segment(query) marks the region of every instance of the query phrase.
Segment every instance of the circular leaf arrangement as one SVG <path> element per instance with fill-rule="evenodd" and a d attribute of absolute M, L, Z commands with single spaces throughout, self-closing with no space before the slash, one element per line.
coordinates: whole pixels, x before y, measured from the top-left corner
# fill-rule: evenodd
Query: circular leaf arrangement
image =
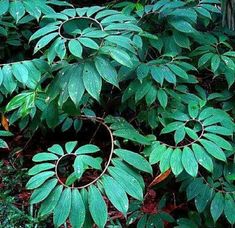
<path fill-rule="evenodd" d="M 190 175 L 194 177 L 198 175 L 198 165 L 200 165 L 210 172 L 213 172 L 213 160 L 215 159 L 221 161 L 226 162 L 226 156 L 229 156 L 233 149 L 228 139 L 225 138 L 233 135 L 233 123 L 231 118 L 224 111 L 212 108 L 204 108 L 201 112 L 197 104 L 192 103 L 188 105 L 188 114 L 181 113 L 180 111 L 170 115 L 176 121 L 168 124 L 162 129 L 161 134 L 168 134 L 174 132 L 174 136 L 175 146 L 168 145 L 160 141 L 156 141 L 150 146 L 145 148 L 145 152 L 150 155 L 149 159 L 151 164 L 155 164 L 159 162 L 161 172 L 165 172 L 170 168 L 176 177 L 184 170 Z M 179 145 L 181 141 L 184 145 Z"/>
<path fill-rule="evenodd" d="M 113 151 L 117 157 L 112 158 L 113 148 L 111 150 L 108 161 L 106 162 L 102 172 L 97 178 L 87 184 L 77 187 L 76 181 L 81 180 L 84 172 L 89 169 L 96 170 L 102 170 L 101 164 L 103 159 L 96 156 L 99 149 L 96 145 L 87 144 L 77 148 L 77 142 L 73 141 L 66 143 L 64 148 L 57 144 L 49 148 L 47 152 L 38 153 L 33 157 L 33 161 L 39 163 L 29 170 L 31 177 L 26 186 L 29 190 L 34 190 L 30 200 L 31 204 L 41 203 L 39 215 L 44 216 L 53 213 L 53 220 L 56 227 L 61 226 L 68 218 L 73 227 L 83 227 L 84 223 L 91 222 L 90 215 L 93 221 L 100 227 L 104 227 L 108 219 L 108 209 L 102 195 L 105 194 L 109 200 L 117 210 L 126 215 L 129 207 L 128 195 L 138 200 L 143 200 L 144 181 L 139 172 L 142 171 L 152 173 L 152 169 L 149 163 L 140 155 L 131 151 L 123 149 L 117 149 Z M 70 158 L 73 158 L 73 171 L 68 177 L 66 181 L 63 181 L 59 174 L 60 165 L 64 159 Z"/>
<path fill-rule="evenodd" d="M 48 50 L 46 54 L 49 62 L 52 62 L 57 55 L 60 59 L 64 59 L 68 51 L 75 57 L 83 59 L 88 49 L 88 56 L 95 54 L 90 50 L 95 50 L 102 54 L 110 56 L 122 65 L 129 67 L 132 67 L 132 62 L 130 57 L 127 52 L 136 53 L 133 43 L 131 39 L 134 33 L 142 31 L 136 24 L 136 21 L 134 17 L 128 16 L 114 10 L 105 9 L 102 7 L 96 7 L 85 8 L 69 9 L 65 10 L 60 13 L 49 14 L 44 16 L 43 18 L 47 19 L 47 24 L 42 28 L 38 30 L 31 36 L 30 41 L 40 38 L 35 47 L 34 52 L 37 52 L 46 46 L 49 46 Z M 55 41 L 50 45 L 48 44 L 52 41 Z M 127 37 L 126 33 L 130 33 Z"/>
<path fill-rule="evenodd" d="M 62 60 L 66 58 L 69 64 L 60 71 L 51 84 L 48 92 L 51 99 L 58 95 L 59 97 L 59 104 L 63 105 L 69 97 L 77 107 L 85 91 L 87 91 L 90 96 L 99 101 L 102 87 L 102 80 L 103 80 L 117 87 L 119 83 L 117 71 L 110 60 L 114 60 L 118 64 L 128 67 L 133 67 L 133 61 L 136 57 L 137 53 L 137 46 L 134 41 L 141 37 L 134 35 L 142 30 L 136 25 L 136 21 L 134 17 L 124 15 L 118 11 L 106 9 L 97 7 L 70 9 L 65 10 L 60 13 L 46 15 L 42 18 L 47 19 L 45 26 L 35 32 L 30 39 L 31 41 L 39 38 L 34 51 L 35 53 L 47 46 L 49 48 L 44 52 L 50 64 L 58 57 Z"/>

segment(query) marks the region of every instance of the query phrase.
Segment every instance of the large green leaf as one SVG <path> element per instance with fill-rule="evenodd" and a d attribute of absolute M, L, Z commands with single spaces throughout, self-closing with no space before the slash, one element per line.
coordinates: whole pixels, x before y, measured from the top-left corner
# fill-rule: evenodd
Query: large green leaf
<path fill-rule="evenodd" d="M 115 48 L 111 48 L 113 49 L 110 49 L 110 54 L 112 58 L 122 65 L 125 66 L 132 68 L 133 66 L 133 62 L 132 64 L 131 58 L 127 53 L 119 48 L 120 49 Z"/>
<path fill-rule="evenodd" d="M 82 228 L 85 220 L 85 215 L 86 213 L 84 203 L 82 198 L 78 190 L 77 189 L 73 189 L 72 192 L 71 205 L 71 209 L 69 217 L 71 224 L 73 228 Z"/>
<path fill-rule="evenodd" d="M 83 79 L 84 85 L 88 93 L 94 98 L 98 101 L 99 101 L 100 94 L 101 92 L 102 82 L 101 78 L 99 74 L 95 68 L 94 65 L 88 62 L 86 62 L 83 71 Z"/>
<path fill-rule="evenodd" d="M 176 148 L 172 153 L 170 160 L 170 164 L 172 171 L 176 176 L 180 174 L 183 170 L 183 165 L 181 159 L 182 161 L 182 154 L 183 152 L 178 148 Z"/>
<path fill-rule="evenodd" d="M 79 104 L 82 98 L 85 91 L 85 87 L 83 81 L 82 75 L 83 69 L 82 65 L 77 65 L 71 69 L 70 78 L 68 85 L 68 92 L 71 99 L 74 103 L 76 107 L 79 107 Z"/>
<path fill-rule="evenodd" d="M 88 197 L 89 209 L 92 217 L 95 223 L 99 228 L 103 228 L 105 225 L 107 221 L 108 217 L 107 207 L 103 198 L 99 190 L 93 185 L 92 184 L 89 188 Z"/>
<path fill-rule="evenodd" d="M 203 147 L 195 143 L 192 145 L 192 149 L 197 160 L 199 164 L 209 171 L 212 172 L 213 170 L 213 162 L 210 156 L 208 155 Z"/>
<path fill-rule="evenodd" d="M 86 145 L 79 147 L 75 152 L 75 154 L 79 155 L 84 154 L 96 153 L 96 152 L 100 151 L 99 147 L 95 146 L 97 145 L 90 144 L 86 144 Z"/>
<path fill-rule="evenodd" d="M 34 166 L 28 171 L 28 175 L 35 175 L 43 171 L 51 169 L 55 167 L 55 165 L 51 163 L 41 163 L 43 164 L 39 164 Z"/>
<path fill-rule="evenodd" d="M 27 69 L 23 64 L 19 63 L 16 63 L 12 65 L 12 70 L 13 74 L 17 80 L 23 84 L 26 84 L 27 81 L 29 76 L 29 73 Z"/>
<path fill-rule="evenodd" d="M 62 185 L 58 185 L 56 188 L 55 187 L 46 199 L 45 199 L 41 205 L 39 212 L 39 214 L 40 216 L 44 216 L 52 212 L 56 206 L 58 202 L 62 192 L 63 188 L 63 186 Z"/>
<path fill-rule="evenodd" d="M 173 150 L 173 148 L 169 147 L 164 151 L 164 152 L 162 156 L 161 155 L 160 164 L 160 169 L 162 173 L 166 172 L 170 167 L 170 163 L 171 157 Z"/>
<path fill-rule="evenodd" d="M 115 69 L 108 60 L 102 57 L 98 56 L 95 59 L 95 65 L 97 70 L 103 79 L 108 82 L 117 87 L 118 87 L 118 77 L 117 73 Z"/>
<path fill-rule="evenodd" d="M 58 160 L 59 159 L 55 154 L 43 152 L 41 153 L 37 153 L 39 154 L 34 155 L 32 160 L 35 162 L 50 161 Z"/>
<path fill-rule="evenodd" d="M 152 174 L 152 168 L 151 166 L 145 158 L 139 154 L 136 153 L 128 150 L 122 149 L 117 149 L 114 151 L 116 155 L 117 155 L 121 158 L 126 162 L 136 168 L 142 171 L 144 171 Z"/>
<path fill-rule="evenodd" d="M 224 208 L 224 198 L 222 193 L 221 192 L 217 192 L 214 197 L 211 203 L 210 210 L 212 217 L 214 221 L 215 222 L 216 222 L 223 212 Z"/>
<path fill-rule="evenodd" d="M 56 32 L 52 33 L 51 33 L 45 36 L 39 40 L 35 46 L 34 50 L 34 54 L 47 45 L 57 36 L 58 36 L 58 33 Z"/>
<path fill-rule="evenodd" d="M 226 157 L 222 149 L 219 147 L 214 143 L 208 140 L 202 139 L 200 139 L 200 142 L 204 148 L 205 148 L 208 153 L 217 159 L 222 161 L 226 161 Z"/>
<path fill-rule="evenodd" d="M 109 167 L 109 169 L 108 170 L 111 175 L 121 186 L 129 195 L 138 200 L 143 200 L 143 191 L 141 186 L 139 182 L 132 176 L 123 170 L 117 167 Z"/>
<path fill-rule="evenodd" d="M 58 227 L 65 223 L 65 222 L 68 217 L 70 213 L 71 207 L 71 202 L 72 198 L 71 194 L 71 190 L 70 188 L 66 188 L 62 193 L 58 202 L 58 203 L 55 208 L 54 211 L 53 221 L 56 227 Z"/>
<path fill-rule="evenodd" d="M 234 204 L 235 206 L 235 201 L 233 197 L 228 193 L 225 196 L 224 211 L 225 216 L 229 222 L 230 224 L 234 224 L 235 222 L 235 209 Z"/>
<path fill-rule="evenodd" d="M 104 175 L 102 178 L 102 183 L 106 194 L 108 198 L 115 208 L 121 212 L 126 216 L 126 214 L 128 210 L 129 204 L 127 196 L 125 192 L 119 183 L 109 176 L 108 175 Z M 115 192 L 114 190 L 115 188 Z"/>
<path fill-rule="evenodd" d="M 114 131 L 113 135 L 119 137 L 121 137 L 125 139 L 129 139 L 130 140 L 141 144 L 148 145 L 151 143 L 151 140 L 148 138 L 138 133 L 136 130 L 132 129 L 121 129 Z"/>
<path fill-rule="evenodd" d="M 42 185 L 46 180 L 55 175 L 55 172 L 53 171 L 44 171 L 46 172 L 42 172 L 30 178 L 31 179 L 27 182 L 26 187 L 28 189 L 34 189 Z"/>
<path fill-rule="evenodd" d="M 82 54 L 83 50 L 81 43 L 77 40 L 75 39 L 73 39 L 69 41 L 68 46 L 70 53 L 77 57 L 82 58 Z"/>
<path fill-rule="evenodd" d="M 49 148 L 48 147 L 48 151 L 58 155 L 64 155 L 64 151 L 62 147 L 58 144 L 55 144 Z"/>
<path fill-rule="evenodd" d="M 183 33 L 192 33 L 196 31 L 189 22 L 182 20 L 171 20 L 170 23 L 175 29 Z"/>
<path fill-rule="evenodd" d="M 31 196 L 30 201 L 31 204 L 35 204 L 40 202 L 44 200 L 50 193 L 53 190 L 56 185 L 58 181 L 55 177 L 54 179 L 51 179 L 47 181 L 41 186 L 34 191 Z"/>
<path fill-rule="evenodd" d="M 198 164 L 193 152 L 189 147 L 184 147 L 182 154 L 182 163 L 184 168 L 188 174 L 194 177 L 197 175 L 198 171 Z"/>

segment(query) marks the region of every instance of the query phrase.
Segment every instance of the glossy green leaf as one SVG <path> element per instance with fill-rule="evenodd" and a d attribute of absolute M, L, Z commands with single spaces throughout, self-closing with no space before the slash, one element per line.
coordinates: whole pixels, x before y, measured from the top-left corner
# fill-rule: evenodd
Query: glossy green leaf
<path fill-rule="evenodd" d="M 208 140 L 202 139 L 200 139 L 200 142 L 204 148 L 205 148 L 208 153 L 217 159 L 222 161 L 226 161 L 226 157 L 222 149 L 219 147 L 214 143 Z"/>
<path fill-rule="evenodd" d="M 120 185 L 129 195 L 138 200 L 143 200 L 143 191 L 141 186 L 139 182 L 133 177 L 129 174 L 123 170 L 117 167 L 109 167 L 108 171 L 111 175 Z"/>
<path fill-rule="evenodd" d="M 32 160 L 35 162 L 50 161 L 58 160 L 59 159 L 55 154 L 43 152 L 44 153 L 39 153 L 35 155 L 34 155 Z"/>
<path fill-rule="evenodd" d="M 127 196 L 125 192 L 119 183 L 109 176 L 108 175 L 104 175 L 102 178 L 102 183 L 106 194 L 108 198 L 115 208 L 124 214 L 125 217 L 128 210 L 129 204 Z M 115 188 L 115 192 L 114 190 Z"/>
<path fill-rule="evenodd" d="M 133 67 L 133 62 L 132 64 L 131 58 L 126 52 L 120 49 L 115 48 L 111 48 L 113 49 L 110 49 L 110 56 L 119 63 L 124 66 L 131 67 L 129 68 Z"/>
<path fill-rule="evenodd" d="M 100 151 L 99 147 L 95 146 L 97 145 L 90 144 L 86 144 L 86 145 L 79 147 L 75 152 L 75 154 L 79 155 L 86 154 L 95 153 L 99 151 Z"/>
<path fill-rule="evenodd" d="M 235 206 L 235 201 L 232 196 L 228 193 L 226 194 L 225 195 L 224 209 L 224 213 L 226 218 L 229 222 L 230 224 L 234 224 L 235 222 L 235 209 L 234 204 Z"/>
<path fill-rule="evenodd" d="M 160 167 L 161 173 L 163 173 L 167 171 L 170 167 L 170 162 L 173 151 L 174 150 L 170 147 L 168 148 L 167 148 L 161 157 L 160 163 Z"/>
<path fill-rule="evenodd" d="M 58 227 L 65 223 L 70 213 L 71 207 L 71 203 L 72 198 L 71 189 L 69 188 L 65 188 L 61 194 L 60 198 L 57 205 L 56 206 L 54 210 L 53 221 L 56 227 Z"/>
<path fill-rule="evenodd" d="M 103 58 L 104 57 L 97 56 L 95 59 L 95 65 L 97 70 L 103 79 L 113 85 L 117 87 L 118 87 L 118 77 L 117 73 L 115 69 L 110 63 L 107 59 Z"/>
<path fill-rule="evenodd" d="M 214 197 L 211 203 L 210 210 L 212 217 L 214 221 L 215 222 L 216 222 L 223 212 L 224 208 L 224 198 L 222 193 L 221 192 L 217 192 Z"/>
<path fill-rule="evenodd" d="M 122 149 L 117 149 L 114 151 L 116 155 L 117 155 L 121 158 L 126 162 L 136 168 L 142 171 L 144 171 L 152 174 L 152 168 L 151 166 L 144 157 L 139 154 L 136 153 L 128 150 Z"/>
<path fill-rule="evenodd" d="M 51 169 L 55 167 L 55 165 L 51 163 L 41 163 L 43 164 L 39 164 L 34 166 L 28 171 L 28 175 L 35 175 L 43 171 Z"/>
<path fill-rule="evenodd" d="M 208 155 L 203 147 L 195 143 L 192 145 L 192 149 L 197 160 L 199 164 L 209 171 L 212 172 L 213 170 L 213 162 L 210 156 Z"/>
<path fill-rule="evenodd" d="M 198 164 L 193 152 L 189 147 L 184 147 L 182 154 L 182 163 L 184 168 L 188 174 L 194 177 L 196 177 L 196 176 L 198 172 Z"/>
<path fill-rule="evenodd" d="M 27 182 L 26 187 L 28 189 L 33 189 L 37 188 L 43 184 L 46 180 L 55 175 L 55 172 L 53 171 L 46 171 L 42 172 L 30 178 L 31 179 Z"/>
<path fill-rule="evenodd" d="M 51 192 L 55 187 L 58 181 L 55 177 L 54 179 L 51 179 L 47 181 L 41 186 L 34 191 L 31 196 L 30 201 L 31 204 L 35 204 L 40 202 L 44 200 Z"/>
<path fill-rule="evenodd" d="M 73 189 L 72 191 L 71 202 L 71 209 L 69 217 L 69 219 L 73 228 L 82 228 L 85 220 L 85 215 L 86 213 L 84 203 L 82 198 L 81 195 L 77 189 Z"/>
<path fill-rule="evenodd" d="M 76 141 L 70 141 L 72 142 L 67 142 L 65 145 L 66 152 L 70 154 L 71 152 L 72 154 L 72 152 L 75 148 L 78 142 Z"/>
<path fill-rule="evenodd" d="M 183 170 L 182 157 L 182 153 L 183 153 L 181 149 L 177 148 L 173 150 L 170 160 L 170 166 L 172 171 L 175 176 L 178 176 Z"/>
<path fill-rule="evenodd" d="M 95 49 L 99 49 L 99 46 L 96 42 L 89 38 L 79 38 L 80 43 L 84 46 L 89 48 L 97 50 Z"/>
<path fill-rule="evenodd" d="M 95 223 L 99 228 L 103 228 L 105 225 L 107 221 L 108 217 L 107 207 L 103 198 L 99 190 L 93 185 L 92 184 L 89 188 L 88 197 L 89 209 L 92 217 Z"/>
<path fill-rule="evenodd" d="M 101 92 L 102 82 L 101 78 L 99 74 L 95 68 L 93 64 L 89 63 L 85 63 L 84 69 L 83 72 L 83 79 L 84 85 L 88 93 L 94 98 L 98 101 L 99 101 L 100 94 Z"/>
<path fill-rule="evenodd" d="M 64 151 L 62 147 L 58 144 L 55 144 L 49 148 L 48 147 L 48 151 L 58 155 L 64 155 Z"/>
<path fill-rule="evenodd" d="M 52 191 L 49 195 L 42 203 L 40 208 L 39 213 L 40 216 L 44 216 L 52 212 L 56 206 L 60 198 L 63 188 L 63 187 L 64 186 L 60 185 L 53 189 Z"/>
<path fill-rule="evenodd" d="M 73 40 L 70 40 L 68 44 L 69 50 L 71 54 L 77 57 L 82 58 L 82 54 L 83 50 L 81 43 L 77 40 L 75 39 L 71 39 Z"/>

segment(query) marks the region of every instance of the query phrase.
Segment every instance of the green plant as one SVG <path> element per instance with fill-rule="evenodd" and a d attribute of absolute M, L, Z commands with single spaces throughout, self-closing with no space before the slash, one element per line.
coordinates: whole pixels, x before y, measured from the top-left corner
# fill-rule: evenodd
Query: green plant
<path fill-rule="evenodd" d="M 91 227 L 94 223 L 100 227 L 119 227 L 129 225 L 144 227 L 163 227 L 169 222 L 178 227 L 204 227 L 219 226 L 226 227 L 235 223 L 234 210 L 234 146 L 235 116 L 234 95 L 235 69 L 233 1 L 207 0 L 194 1 L 190 0 L 174 0 L 104 1 L 99 7 L 90 1 L 56 1 L 0 0 L 0 90 L 1 112 L 9 122 L 10 131 L 2 124 L 7 131 L 0 131 L 0 137 L 15 135 L 10 145 L 11 150 L 20 138 L 29 138 L 22 150 L 27 162 L 28 156 L 39 163 L 29 170 L 30 178 L 27 187 L 33 190 L 30 201 L 35 210 L 33 224 L 49 213 L 54 215 L 54 222 L 57 227 L 70 222 L 75 227 Z M 40 147 L 30 155 L 29 146 L 34 137 L 50 135 L 63 133 L 63 142 L 50 141 L 50 137 L 45 137 L 47 145 L 54 145 L 45 152 Z M 152 188 L 160 194 L 154 198 L 153 211 L 149 213 L 143 210 L 147 196 Z M 99 128 L 106 127 L 111 138 L 111 143 L 106 137 Z M 96 124 L 95 128 L 85 124 L 85 118 Z M 0 139 L 0 148 L 8 148 L 6 142 Z M 111 154 L 104 153 L 111 144 Z M 171 197 L 160 197 L 167 192 Z M 37 208 L 36 203 L 42 204 L 38 212 Z M 185 207 L 179 209 L 182 203 Z M 131 185 L 132 179 L 136 183 Z M 61 147 L 64 142 L 65 148 Z"/>

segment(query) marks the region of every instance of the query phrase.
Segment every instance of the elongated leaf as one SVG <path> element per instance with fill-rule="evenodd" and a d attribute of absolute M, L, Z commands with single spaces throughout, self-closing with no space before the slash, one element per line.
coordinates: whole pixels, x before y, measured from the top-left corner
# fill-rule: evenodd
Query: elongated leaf
<path fill-rule="evenodd" d="M 197 196 L 195 199 L 195 204 L 198 211 L 200 214 L 205 209 L 212 196 L 213 189 L 212 189 L 207 185 L 206 184 L 202 186 L 202 190 L 201 191 Z"/>
<path fill-rule="evenodd" d="M 182 154 L 183 152 L 178 148 L 176 148 L 172 153 L 170 160 L 170 164 L 172 171 L 174 174 L 174 175 L 178 176 L 183 170 L 183 165 L 181 159 L 182 161 Z"/>
<path fill-rule="evenodd" d="M 70 53 L 77 57 L 82 58 L 82 53 L 83 49 L 80 42 L 78 40 L 74 39 L 73 39 L 69 41 L 68 45 Z"/>
<path fill-rule="evenodd" d="M 32 36 L 31 36 L 29 41 L 31 41 L 35 39 L 45 35 L 58 29 L 58 26 L 54 25 L 48 25 L 44 27 L 43 27 L 35 32 Z"/>
<path fill-rule="evenodd" d="M 234 224 L 235 222 L 235 208 L 234 206 L 235 202 L 233 198 L 230 194 L 226 194 L 225 196 L 225 200 L 224 211 L 225 216 L 229 222 L 230 224 Z"/>
<path fill-rule="evenodd" d="M 83 74 L 83 79 L 84 85 L 88 93 L 94 98 L 98 101 L 99 101 L 100 93 L 101 93 L 102 81 L 100 76 L 94 66 L 90 63 L 86 63 L 84 67 Z"/>
<path fill-rule="evenodd" d="M 52 191 L 49 195 L 43 202 L 41 205 L 39 212 L 39 214 L 40 216 L 44 216 L 52 212 L 56 206 L 60 198 L 63 188 L 63 187 L 64 186 L 60 185 L 53 189 Z"/>
<path fill-rule="evenodd" d="M 46 172 L 42 172 L 30 178 L 31 179 L 27 182 L 26 187 L 28 189 L 34 189 L 42 185 L 46 180 L 55 175 L 55 172 L 53 171 L 44 171 Z"/>
<path fill-rule="evenodd" d="M 161 160 L 161 158 L 166 150 L 166 146 L 161 144 L 157 144 L 159 145 L 154 145 L 153 144 L 152 149 L 149 159 L 150 164 L 155 164 Z"/>
<path fill-rule="evenodd" d="M 80 38 L 79 40 L 82 45 L 89 48 L 97 50 L 98 48 L 99 50 L 99 46 L 96 42 L 89 38 Z"/>
<path fill-rule="evenodd" d="M 71 211 L 69 217 L 71 223 L 73 228 L 82 228 L 85 220 L 85 215 L 86 213 L 84 203 L 82 198 L 78 190 L 77 189 L 73 189 L 72 191 L 71 206 Z"/>
<path fill-rule="evenodd" d="M 90 144 L 86 144 L 86 145 L 79 147 L 75 152 L 75 154 L 79 155 L 84 154 L 96 153 L 96 152 L 100 151 L 99 147 L 95 146 L 97 145 Z"/>
<path fill-rule="evenodd" d="M 152 174 L 152 168 L 151 166 L 145 158 L 138 154 L 134 152 L 128 150 L 122 149 L 116 149 L 114 152 L 121 158 L 126 162 L 131 165 L 138 169 Z"/>
<path fill-rule="evenodd" d="M 56 185 L 58 181 L 55 177 L 54 179 L 51 179 L 47 181 L 41 186 L 34 191 L 31 196 L 30 201 L 31 204 L 35 204 L 40 202 L 44 200 L 50 193 L 53 190 Z"/>
<path fill-rule="evenodd" d="M 49 34 L 40 39 L 35 46 L 34 50 L 34 54 L 47 45 L 57 36 L 58 36 L 58 33 L 56 32 Z"/>
<path fill-rule="evenodd" d="M 210 210 L 212 217 L 214 221 L 215 222 L 216 222 L 223 212 L 224 208 L 224 198 L 222 193 L 221 192 L 217 192 L 214 197 L 211 203 Z"/>
<path fill-rule="evenodd" d="M 132 176 L 123 170 L 117 167 L 109 167 L 109 169 L 108 170 L 111 175 L 121 186 L 129 195 L 138 200 L 143 200 L 143 191 L 141 186 L 139 182 Z"/>
<path fill-rule="evenodd" d="M 103 181 L 102 181 L 105 192 L 108 198 L 116 209 L 123 213 L 126 217 L 126 214 L 128 210 L 129 205 L 127 196 L 125 192 L 119 183 L 109 176 L 107 175 L 105 175 L 102 177 Z M 115 191 L 112 190 L 115 189 Z"/>
<path fill-rule="evenodd" d="M 213 162 L 209 155 L 206 152 L 204 148 L 199 145 L 195 143 L 192 146 L 193 151 L 196 158 L 199 164 L 209 171 L 212 172 L 213 170 Z"/>
<path fill-rule="evenodd" d="M 43 152 L 45 153 L 39 153 L 35 155 L 34 156 L 32 160 L 35 162 L 50 161 L 58 160 L 58 158 L 55 154 L 49 153 Z"/>
<path fill-rule="evenodd" d="M 56 227 L 58 227 L 63 224 L 64 224 L 70 213 L 71 207 L 71 201 L 72 197 L 71 194 L 71 190 L 70 188 L 66 188 L 62 193 L 58 202 L 58 203 L 55 208 L 54 211 L 53 221 Z"/>
<path fill-rule="evenodd" d="M 132 64 L 131 58 L 126 52 L 120 49 L 115 48 L 111 48 L 113 49 L 110 49 L 110 56 L 119 63 L 124 66 L 131 67 L 129 68 L 133 67 L 133 62 Z"/>
<path fill-rule="evenodd" d="M 191 25 L 191 24 L 186 21 L 180 20 L 171 20 L 170 23 L 175 29 L 183 33 L 194 33 L 195 31 L 195 30 Z"/>
<path fill-rule="evenodd" d="M 97 70 L 103 79 L 108 82 L 117 87 L 118 87 L 118 77 L 117 73 L 115 69 L 110 63 L 108 60 L 99 56 L 95 58 L 95 65 Z"/>
<path fill-rule="evenodd" d="M 26 84 L 27 81 L 29 76 L 29 73 L 27 69 L 23 64 L 19 63 L 16 63 L 12 65 L 12 70 L 13 74 L 17 80 L 23 84 Z"/>
<path fill-rule="evenodd" d="M 232 145 L 227 141 L 221 137 L 217 135 L 208 133 L 204 134 L 203 136 L 216 144 L 220 147 L 226 150 L 232 150 Z"/>
<path fill-rule="evenodd" d="M 206 127 L 205 130 L 206 131 L 212 133 L 223 135 L 227 136 L 231 136 L 232 134 L 232 133 L 231 129 L 225 128 L 226 127 L 216 126 L 208 126 L 210 127 Z"/>
<path fill-rule="evenodd" d="M 165 151 L 161 157 L 160 163 L 160 167 L 161 173 L 163 173 L 167 171 L 170 167 L 170 163 L 171 157 L 173 150 L 171 147 L 168 147 Z"/>
<path fill-rule="evenodd" d="M 43 171 L 54 168 L 55 166 L 54 164 L 50 163 L 44 163 L 36 165 L 35 166 L 31 168 L 28 172 L 28 175 L 35 175 Z"/>
<path fill-rule="evenodd" d="M 73 68 L 72 67 L 72 71 L 70 75 L 70 79 L 68 85 L 68 89 L 69 95 L 71 99 L 74 103 L 76 107 L 78 107 L 83 95 L 85 91 L 85 88 L 82 77 L 83 67 L 80 65 L 78 65 Z"/>
<path fill-rule="evenodd" d="M 184 147 L 182 155 L 182 163 L 184 168 L 188 174 L 194 177 L 196 177 L 196 176 L 198 172 L 198 164 L 193 152 L 189 147 Z"/>
<path fill-rule="evenodd" d="M 224 153 L 220 147 L 219 147 L 214 143 L 210 141 L 204 139 L 200 139 L 200 142 L 204 148 L 205 148 L 207 152 L 217 159 L 222 161 L 226 161 L 226 157 Z"/>
<path fill-rule="evenodd" d="M 107 207 L 103 198 L 99 190 L 93 185 L 92 184 L 89 188 L 88 197 L 89 209 L 92 217 L 94 221 L 99 228 L 103 228 L 105 225 L 107 221 L 108 217 Z"/>
<path fill-rule="evenodd" d="M 115 136 L 120 137 L 126 139 L 128 139 L 132 141 L 137 142 L 141 144 L 148 145 L 151 143 L 151 140 L 150 140 L 146 137 L 140 134 L 135 130 L 129 129 L 119 129 L 121 130 L 117 130 L 112 134 Z"/>

